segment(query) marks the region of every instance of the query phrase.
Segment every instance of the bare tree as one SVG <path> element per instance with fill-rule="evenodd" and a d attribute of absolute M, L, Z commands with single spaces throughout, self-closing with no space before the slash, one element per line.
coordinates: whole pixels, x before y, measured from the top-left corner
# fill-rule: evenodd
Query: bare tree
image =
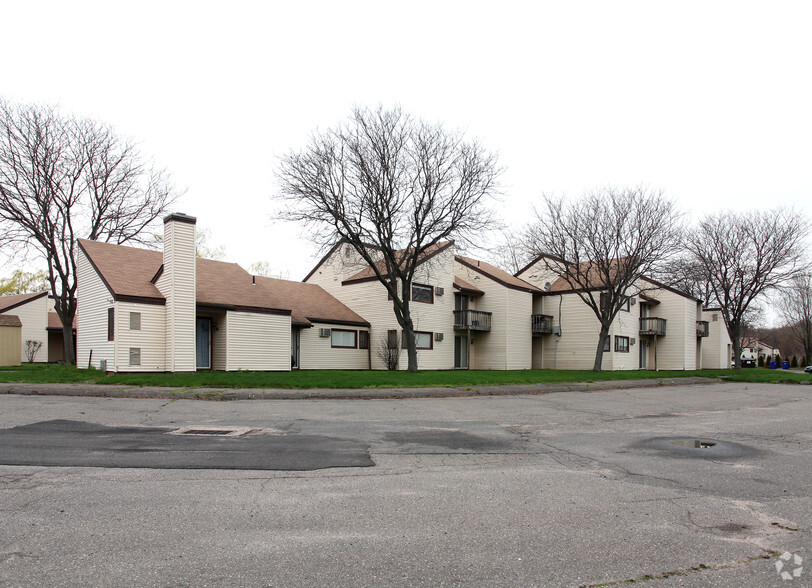
<path fill-rule="evenodd" d="M 782 294 L 778 301 L 778 307 L 797 344 L 801 347 L 807 360 L 812 362 L 812 274 L 806 273 L 795 276 L 783 290 Z"/>
<path fill-rule="evenodd" d="M 33 250 L 47 260 L 49 284 L 63 328 L 66 361 L 75 363 L 72 329 L 76 308 L 76 245 L 79 238 L 117 243 L 149 241 L 148 226 L 163 214 L 176 197 L 164 171 L 154 169 L 145 163 L 133 144 L 117 136 L 111 127 L 90 120 L 64 116 L 53 107 L 30 105 L 15 105 L 0 99 L 0 243 L 21 252 Z"/>
<path fill-rule="evenodd" d="M 655 271 L 658 265 L 677 251 L 681 229 L 681 217 L 674 203 L 661 192 L 641 187 L 623 188 L 606 187 L 585 192 L 579 200 L 569 201 L 561 197 L 543 196 L 542 207 L 536 210 L 536 219 L 525 231 L 525 242 L 529 250 L 543 261 L 547 269 L 558 274 L 593 312 L 600 323 L 600 327 L 593 370 L 601 371 L 604 346 L 611 325 L 620 309 L 627 303 L 627 299 L 651 288 L 644 288 L 639 278 Z"/>
<path fill-rule="evenodd" d="M 314 135 L 304 150 L 282 157 L 277 174 L 281 187 L 280 198 L 287 205 L 280 217 L 307 225 L 314 242 L 324 249 L 342 239 L 353 247 L 391 296 L 395 316 L 405 338 L 410 372 L 417 370 L 417 356 L 410 302 L 411 287 L 416 268 L 438 243 L 453 238 L 462 243 L 488 228 L 492 216 L 485 201 L 497 191 L 496 181 L 500 173 L 496 158 L 474 141 L 466 141 L 461 134 L 447 131 L 441 126 L 414 119 L 397 108 L 389 110 L 380 107 L 373 109 L 354 108 L 349 121 L 333 129 Z"/>
<path fill-rule="evenodd" d="M 400 358 L 400 341 L 396 332 L 391 332 L 381 338 L 375 349 L 376 354 L 388 371 L 393 371 L 398 370 Z"/>
<path fill-rule="evenodd" d="M 495 265 L 513 274 L 517 273 L 529 263 L 533 259 L 534 255 L 526 247 L 527 243 L 521 239 L 517 238 L 516 231 L 506 228 L 502 228 L 498 233 L 498 237 L 495 245 L 488 248 L 488 258 Z"/>
<path fill-rule="evenodd" d="M 735 368 L 740 368 L 741 340 L 743 322 L 752 306 L 763 294 L 780 287 L 808 268 L 805 258 L 805 240 L 809 231 L 808 220 L 793 211 L 780 208 L 770 211 L 756 211 L 741 213 L 725 212 L 708 215 L 687 235 L 686 246 L 697 266 L 701 268 L 720 307 L 733 345 Z"/>
<path fill-rule="evenodd" d="M 33 363 L 37 355 L 43 344 L 41 341 L 31 340 L 26 340 L 25 345 L 25 353 L 28 363 Z"/>
<path fill-rule="evenodd" d="M 659 279 L 668 285 L 702 302 L 703 308 L 714 306 L 717 302 L 714 295 L 712 287 L 702 267 L 688 255 L 682 255 L 660 269 Z"/>

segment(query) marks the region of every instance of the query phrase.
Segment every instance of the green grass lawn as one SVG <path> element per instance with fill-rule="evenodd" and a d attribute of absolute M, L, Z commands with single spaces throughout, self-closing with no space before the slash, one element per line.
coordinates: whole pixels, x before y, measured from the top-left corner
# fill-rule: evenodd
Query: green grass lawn
<path fill-rule="evenodd" d="M 504 371 L 474 370 L 405 372 L 329 370 L 281 372 L 220 372 L 128 374 L 104 374 L 97 370 L 80 370 L 70 366 L 33 364 L 0 368 L 0 382 L 50 383 L 84 383 L 141 386 L 161 386 L 191 388 L 209 387 L 215 388 L 362 388 L 403 387 L 466 387 L 490 385 L 583 382 L 635 379 L 657 379 L 699 376 L 742 382 L 795 382 L 812 380 L 812 375 L 778 370 L 750 369 L 738 370 L 660 371 L 609 371 L 597 373 L 585 370 L 524 370 Z"/>

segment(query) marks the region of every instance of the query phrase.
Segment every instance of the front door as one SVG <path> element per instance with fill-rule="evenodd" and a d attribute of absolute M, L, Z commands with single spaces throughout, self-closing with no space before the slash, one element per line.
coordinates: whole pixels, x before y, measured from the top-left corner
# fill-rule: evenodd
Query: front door
<path fill-rule="evenodd" d="M 211 369 L 211 318 L 196 318 L 196 366 L 198 370 Z"/>
<path fill-rule="evenodd" d="M 455 336 L 454 341 L 454 365 L 455 369 L 468 369 L 468 336 Z"/>

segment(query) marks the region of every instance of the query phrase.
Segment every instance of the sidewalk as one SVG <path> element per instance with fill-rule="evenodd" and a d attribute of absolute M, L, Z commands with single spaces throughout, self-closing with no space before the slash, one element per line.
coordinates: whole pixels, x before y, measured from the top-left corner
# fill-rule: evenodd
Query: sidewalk
<path fill-rule="evenodd" d="M 569 391 L 590 392 L 605 390 L 644 388 L 719 383 L 716 379 L 697 377 L 604 381 L 589 383 L 556 383 L 529 385 L 478 386 L 465 387 L 327 389 L 245 389 L 142 387 L 136 386 L 50 383 L 44 384 L 12 383 L 0 383 L 0 394 L 39 395 L 93 397 L 180 399 L 216 400 L 263 400 L 338 399 L 390 399 L 530 395 Z"/>

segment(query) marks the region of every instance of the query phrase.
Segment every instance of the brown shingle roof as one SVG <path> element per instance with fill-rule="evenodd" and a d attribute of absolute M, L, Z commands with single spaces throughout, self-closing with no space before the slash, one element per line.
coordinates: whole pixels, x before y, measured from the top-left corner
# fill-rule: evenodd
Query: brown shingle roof
<path fill-rule="evenodd" d="M 310 322 L 327 322 L 356 324 L 368 326 L 368 322 L 359 315 L 331 295 L 319 285 L 271 278 L 256 277 L 257 285 L 267 292 L 268 297 L 274 304 L 284 308 L 292 308 L 292 323 L 297 324 L 310 324 Z"/>
<path fill-rule="evenodd" d="M 418 265 L 424 263 L 449 247 L 453 245 L 454 241 L 445 241 L 434 245 L 428 248 L 420 257 L 418 261 Z M 376 280 L 378 280 L 374 270 L 371 266 L 365 268 L 342 282 L 343 285 L 353 283 Z M 385 263 L 382 259 L 375 264 L 381 274 L 386 274 Z M 396 257 L 402 258 L 406 250 L 400 250 L 395 253 Z"/>
<path fill-rule="evenodd" d="M 297 324 L 310 325 L 309 319 L 325 322 L 345 322 L 367 326 L 366 321 L 317 285 L 253 276 L 237 264 L 198 258 L 196 262 L 196 296 L 198 305 L 252 311 L 279 312 L 292 315 L 292 321 Z M 132 297 L 155 300 L 162 303 L 165 299 L 156 286 L 151 281 L 161 268 L 163 256 L 160 252 L 82 240 L 80 245 L 116 298 Z"/>
<path fill-rule="evenodd" d="M 56 312 L 48 312 L 48 321 L 47 330 L 51 330 L 62 331 L 62 325 L 61 320 Z M 74 316 L 73 323 L 73 329 L 76 330 L 76 316 Z"/>
<path fill-rule="evenodd" d="M 484 292 L 471 284 L 460 278 L 456 276 L 454 278 L 453 286 L 459 290 L 468 292 L 476 294 L 484 294 Z"/>
<path fill-rule="evenodd" d="M 33 293 L 10 295 L 0 297 L 0 313 L 7 311 L 33 300 L 46 296 L 47 296 L 47 292 L 36 292 L 38 293 Z"/>
<path fill-rule="evenodd" d="M 509 288 L 532 292 L 542 292 L 542 290 L 531 284 L 493 265 L 483 261 L 477 260 L 459 255 L 455 255 L 455 260 L 465 266 L 500 283 Z"/>
<path fill-rule="evenodd" d="M 22 323 L 20 319 L 17 315 L 12 315 L 0 314 L 0 327 L 21 327 Z"/>

